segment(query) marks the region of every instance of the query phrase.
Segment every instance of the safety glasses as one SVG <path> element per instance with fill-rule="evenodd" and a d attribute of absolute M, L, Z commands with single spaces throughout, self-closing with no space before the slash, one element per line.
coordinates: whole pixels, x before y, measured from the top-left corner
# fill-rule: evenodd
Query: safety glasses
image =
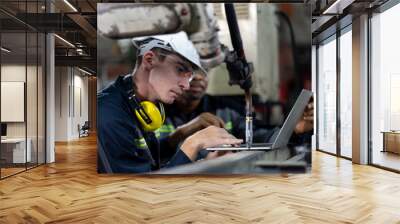
<path fill-rule="evenodd" d="M 163 56 L 165 57 L 165 61 L 166 60 L 174 66 L 174 69 L 176 72 L 180 77 L 189 78 L 189 82 L 192 80 L 197 71 L 197 69 L 193 68 L 189 63 L 185 63 L 182 59 L 178 58 L 174 58 L 172 55 L 160 54 L 160 53 L 157 55 Z"/>

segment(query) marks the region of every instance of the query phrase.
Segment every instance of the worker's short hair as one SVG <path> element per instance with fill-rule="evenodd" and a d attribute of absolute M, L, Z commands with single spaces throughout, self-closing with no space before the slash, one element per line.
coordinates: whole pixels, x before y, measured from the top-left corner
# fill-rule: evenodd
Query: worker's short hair
<path fill-rule="evenodd" d="M 150 51 L 153 51 L 156 55 L 160 61 L 164 61 L 167 55 L 173 54 L 175 53 L 159 48 L 154 48 Z M 143 58 L 143 56 L 141 55 L 139 57 L 138 55 L 136 62 L 136 66 L 134 67 L 139 67 L 141 65 Z"/>

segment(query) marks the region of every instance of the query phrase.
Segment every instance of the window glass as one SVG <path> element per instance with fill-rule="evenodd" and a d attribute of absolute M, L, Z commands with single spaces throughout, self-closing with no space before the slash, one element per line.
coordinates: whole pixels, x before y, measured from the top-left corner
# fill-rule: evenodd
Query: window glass
<path fill-rule="evenodd" d="M 400 93 L 400 66 L 398 53 L 400 52 L 400 30 L 395 28 L 400 20 L 400 4 L 397 5 L 379 14 L 374 15 L 371 19 L 371 23 L 372 35 L 371 39 L 372 43 L 371 56 L 372 61 L 371 88 L 371 119 L 372 123 L 371 127 L 372 147 L 372 163 L 394 169 L 400 170 L 400 158 L 398 150 L 400 149 L 400 103 L 399 99 Z"/>
<path fill-rule="evenodd" d="M 21 27 L 12 27 L 6 26 L 0 30 L 1 60 L 1 75 L 0 79 L 1 83 L 1 100 L 0 109 L 1 113 L 2 135 L 0 150 L 0 156 L 1 178 L 3 178 L 17 173 L 26 170 L 26 162 L 30 162 L 31 156 L 31 141 L 27 141 L 26 109 L 26 105 L 25 101 L 26 97 L 27 52 L 27 37 L 26 30 L 20 30 Z M 0 17 L 6 19 L 13 21 L 8 15 L 0 12 Z M 21 3 L 20 7 L 24 8 L 26 3 Z"/>
<path fill-rule="evenodd" d="M 341 129 L 340 134 L 340 149 L 341 155 L 350 158 L 352 157 L 352 34 L 351 30 L 341 35 L 340 40 L 340 120 L 341 124 L 340 125 Z"/>
<path fill-rule="evenodd" d="M 331 40 L 320 45 L 318 49 L 318 118 L 318 149 L 332 153 L 336 153 L 336 40 L 334 35 Z"/>

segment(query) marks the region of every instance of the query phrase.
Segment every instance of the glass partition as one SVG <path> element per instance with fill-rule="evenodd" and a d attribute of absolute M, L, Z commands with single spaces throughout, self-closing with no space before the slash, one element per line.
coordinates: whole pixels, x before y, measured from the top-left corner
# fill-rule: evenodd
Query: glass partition
<path fill-rule="evenodd" d="M 339 39 L 340 43 L 340 107 L 340 154 L 345 157 L 352 158 L 352 38 L 351 25 L 345 29 Z"/>
<path fill-rule="evenodd" d="M 46 86 L 45 82 L 46 80 L 45 76 L 46 54 L 45 47 L 46 43 L 45 34 L 39 32 L 38 37 L 38 61 L 37 68 L 38 72 L 37 77 L 37 103 L 38 101 L 37 110 L 37 132 L 38 130 L 37 138 L 37 159 L 38 165 L 44 164 L 46 160 L 45 141 L 45 112 L 46 114 L 45 106 L 46 92 L 45 88 Z"/>
<path fill-rule="evenodd" d="M 319 45 L 317 52 L 318 62 L 318 101 L 317 105 L 318 109 L 318 116 L 317 120 L 318 124 L 317 137 L 318 149 L 327 152 L 336 154 L 336 90 L 336 75 L 337 77 L 336 68 L 336 36 L 334 35 Z"/>
<path fill-rule="evenodd" d="M 28 143 L 27 150 L 30 151 L 28 162 L 27 164 L 28 168 L 32 167 L 37 165 L 37 145 L 37 124 L 38 120 L 37 119 L 38 115 L 37 106 L 38 102 L 37 101 L 38 96 L 37 95 L 38 88 L 37 87 L 38 65 L 37 67 L 38 59 L 38 51 L 37 46 L 38 36 L 36 32 L 28 32 L 27 37 L 28 41 L 27 42 L 28 55 L 27 68 L 27 96 L 26 100 L 27 122 L 27 141 Z"/>
<path fill-rule="evenodd" d="M 372 152 L 371 159 L 373 164 L 396 170 L 400 170 L 400 105 L 399 101 L 400 89 L 400 66 L 398 54 L 400 51 L 400 30 L 395 28 L 400 20 L 400 3 L 381 13 L 373 15 L 371 22 L 372 35 L 371 40 L 371 57 L 372 61 L 371 82 L 371 109 L 370 114 L 372 123 L 371 128 Z"/>
<path fill-rule="evenodd" d="M 0 101 L 1 121 L 1 131 L 2 135 L 0 147 L 0 178 L 4 178 L 11 175 L 21 172 L 45 162 L 45 61 L 46 57 L 45 46 L 46 42 L 44 34 L 32 27 L 18 20 L 11 14 L 0 12 L 0 40 L 1 50 L 0 65 L 1 97 Z M 15 13 L 16 17 L 22 17 L 28 13 L 42 13 L 45 1 L 5 1 L 0 4 L 0 7 L 6 6 L 15 9 Z"/>
<path fill-rule="evenodd" d="M 1 112 L 1 122 L 3 126 L 3 130 L 1 144 L 2 178 L 22 171 L 26 170 L 26 162 L 30 162 L 31 152 L 29 148 L 30 141 L 27 145 L 26 104 L 26 94 L 27 84 L 26 86 L 27 68 L 26 64 L 27 56 L 26 46 L 27 36 L 25 32 L 11 32 L 7 33 L 3 32 L 1 35 L 2 56 L 1 57 L 1 104 L 0 108 Z"/>

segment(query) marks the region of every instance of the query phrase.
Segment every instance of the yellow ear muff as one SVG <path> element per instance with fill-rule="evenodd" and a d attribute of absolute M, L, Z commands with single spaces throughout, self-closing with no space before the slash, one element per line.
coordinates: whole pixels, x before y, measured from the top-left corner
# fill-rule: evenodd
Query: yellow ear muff
<path fill-rule="evenodd" d="M 160 111 L 155 104 L 149 101 L 141 101 L 140 104 L 143 110 L 151 120 L 151 122 L 150 123 L 146 122 L 142 115 L 141 116 L 141 111 L 135 109 L 135 113 L 144 130 L 147 131 L 154 131 L 161 127 L 164 121 L 165 117 L 164 112 L 162 107 L 162 112 L 160 112 Z"/>

